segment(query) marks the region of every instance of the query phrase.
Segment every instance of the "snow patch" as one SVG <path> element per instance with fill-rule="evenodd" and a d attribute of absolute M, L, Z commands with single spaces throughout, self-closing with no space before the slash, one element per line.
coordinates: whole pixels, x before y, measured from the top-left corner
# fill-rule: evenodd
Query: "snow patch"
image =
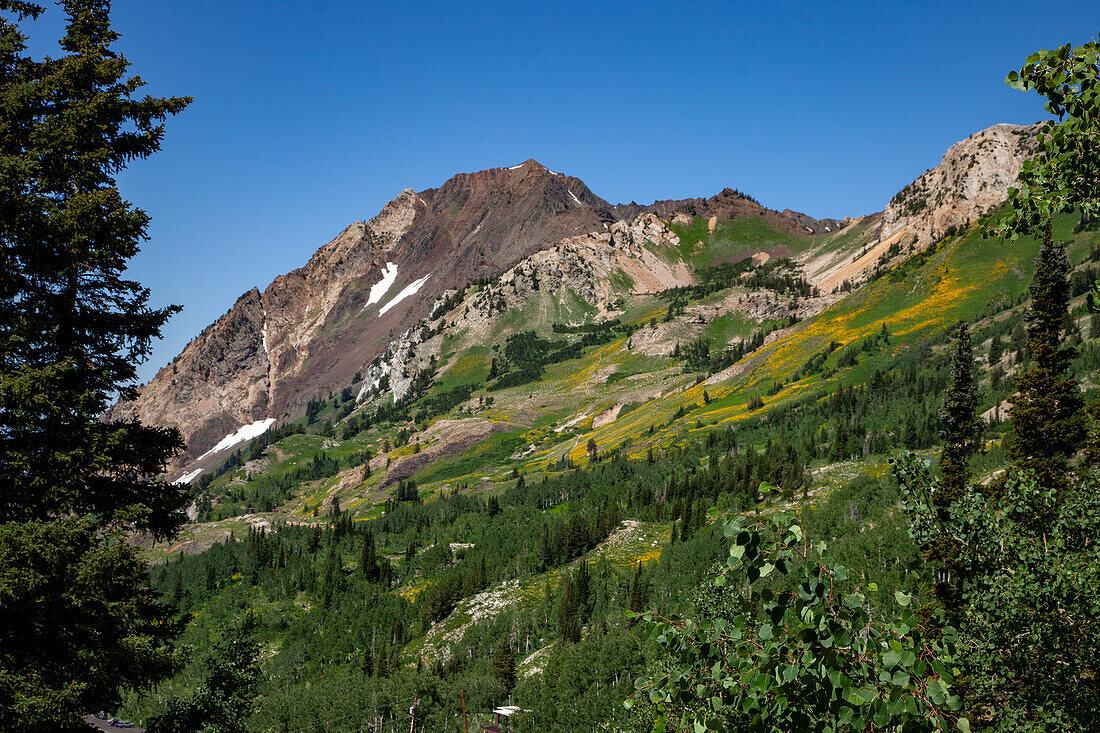
<path fill-rule="evenodd" d="M 570 189 L 568 192 L 575 202 L 579 205 L 583 205 L 582 203 L 577 197 Z"/>
<path fill-rule="evenodd" d="M 200 456 L 197 460 L 201 460 L 206 457 L 212 454 L 229 448 L 242 442 L 252 439 L 261 435 L 268 430 L 275 421 L 275 418 L 266 418 L 241 427 L 235 432 L 228 435 L 224 438 L 212 448 Z"/>
<path fill-rule="evenodd" d="M 519 168 L 523 166 L 525 164 L 521 163 L 517 165 L 516 165 L 506 168 L 508 170 L 514 170 Z"/>
<path fill-rule="evenodd" d="M 378 315 L 380 316 L 384 314 L 403 300 L 419 291 L 424 284 L 429 279 L 430 275 L 425 276 L 411 283 L 404 288 L 391 300 L 383 306 L 381 308 Z"/>
<path fill-rule="evenodd" d="M 388 261 L 382 271 L 382 279 L 377 283 L 371 286 L 369 296 L 364 308 L 380 301 L 396 281 L 398 272 L 396 264 Z"/>
<path fill-rule="evenodd" d="M 178 484 L 189 484 L 204 471 L 201 467 L 193 471 L 183 474 L 172 483 Z"/>
<path fill-rule="evenodd" d="M 825 232 L 827 233 L 831 231 L 829 227 L 825 227 Z"/>
<path fill-rule="evenodd" d="M 807 231 L 812 233 L 813 232 L 812 228 L 808 227 L 805 227 L 805 228 Z"/>

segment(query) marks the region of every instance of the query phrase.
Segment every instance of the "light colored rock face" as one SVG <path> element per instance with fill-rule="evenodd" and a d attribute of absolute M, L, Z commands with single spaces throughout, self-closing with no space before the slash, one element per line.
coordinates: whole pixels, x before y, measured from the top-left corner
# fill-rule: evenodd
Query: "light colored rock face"
<path fill-rule="evenodd" d="M 751 256 L 751 260 L 753 267 L 758 267 L 770 261 L 771 255 L 767 252 L 759 252 Z"/>
<path fill-rule="evenodd" d="M 357 401 L 382 394 L 383 377 L 388 381 L 388 389 L 395 401 L 400 400 L 407 395 L 418 372 L 431 368 L 433 360 L 439 357 L 443 337 L 437 334 L 427 337 L 425 326 L 419 326 L 403 333 L 392 342 L 384 353 L 367 365 L 363 373 L 367 376 L 357 397 Z"/>
<path fill-rule="evenodd" d="M 964 227 L 1006 200 L 1008 187 L 1015 183 L 1022 163 L 1035 153 L 1035 138 L 1037 127 L 999 124 L 975 134 L 950 147 L 937 167 L 927 171 L 894 197 L 884 212 L 881 240 L 886 240 L 905 230 L 911 231 L 919 248 L 940 238 L 950 229 Z"/>
<path fill-rule="evenodd" d="M 617 419 L 623 407 L 623 403 L 617 403 L 601 412 L 593 418 L 592 428 L 595 429 L 614 423 Z"/>
<path fill-rule="evenodd" d="M 499 279 L 469 297 L 455 325 L 485 333 L 492 322 L 510 309 L 522 307 L 541 292 L 556 294 L 568 289 L 596 309 L 601 317 L 613 313 L 625 282 L 633 293 L 652 293 L 695 283 L 694 277 L 673 248 L 679 246 L 679 239 L 662 219 L 653 214 L 645 213 L 630 221 L 615 222 L 605 231 L 566 238 L 553 247 L 534 254 L 502 274 Z"/>
<path fill-rule="evenodd" d="M 366 225 L 382 252 L 392 250 L 411 227 L 415 218 L 418 204 L 424 206 L 413 189 L 406 189 L 396 198 L 387 204 L 378 215 Z"/>

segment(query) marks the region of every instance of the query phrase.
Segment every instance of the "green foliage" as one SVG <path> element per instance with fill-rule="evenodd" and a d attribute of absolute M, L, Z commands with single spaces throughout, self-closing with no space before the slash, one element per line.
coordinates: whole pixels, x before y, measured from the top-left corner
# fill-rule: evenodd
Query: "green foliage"
<path fill-rule="evenodd" d="M 919 458 L 906 454 L 895 463 L 895 471 L 906 494 L 906 509 L 916 541 L 929 544 L 947 535 L 956 543 L 958 562 L 966 574 L 965 613 L 961 615 L 959 657 L 967 706 L 989 731 L 1093 731 L 1100 723 L 1095 701 L 1100 698 L 1100 626 L 1095 622 L 1100 596 L 1100 479 L 1091 469 L 1059 497 L 1060 490 L 1040 483 L 1031 471 L 1014 471 L 1004 480 L 996 502 L 971 486 L 954 502 L 946 518 L 932 506 L 931 498 L 940 487 Z"/>
<path fill-rule="evenodd" d="M 152 481 L 181 443 L 177 432 L 142 426 L 134 422 L 99 420 L 118 394 L 132 397 L 137 363 L 149 355 L 152 341 L 175 308 L 149 309 L 147 289 L 121 276 L 145 235 L 149 217 L 120 196 L 113 176 L 130 161 L 158 151 L 165 117 L 183 110 L 189 99 L 135 98 L 141 79 L 126 76 L 128 63 L 109 48 L 118 35 L 110 28 L 107 2 L 69 0 L 61 5 L 69 18 L 59 57 L 36 61 L 25 55 L 25 39 L 10 11 L 0 18 L 0 104 L 5 110 L 0 126 L 0 195 L 4 204 L 0 225 L 0 441 L 0 522 L 45 519 L 72 512 L 97 516 L 102 524 L 134 522 L 164 538 L 181 522 L 183 499 L 175 489 Z"/>
<path fill-rule="evenodd" d="M 127 74 L 129 63 L 110 48 L 116 39 L 106 0 L 67 0 L 58 4 L 67 19 L 59 56 L 36 60 L 28 56 L 22 25 L 45 10 L 31 3 L 0 2 L 0 303 L 0 705 L 8 728 L 68 729 L 78 724 L 78 715 L 117 704 L 122 689 L 142 689 L 168 675 L 176 665 L 169 644 L 181 627 L 145 587 L 144 563 L 126 543 L 127 529 L 145 530 L 159 540 L 173 535 L 183 521 L 187 498 L 179 488 L 155 479 L 182 444 L 178 431 L 142 426 L 134 420 L 103 418 L 114 399 L 133 397 L 137 363 L 147 358 L 164 322 L 179 308 L 150 308 L 148 290 L 122 276 L 146 234 L 148 215 L 121 197 L 114 176 L 129 163 L 159 150 L 165 118 L 184 110 L 190 99 L 138 97 L 143 81 Z"/>
<path fill-rule="evenodd" d="M 650 635 L 670 656 L 638 684 L 635 700 L 654 704 L 653 730 L 735 731 L 862 730 L 871 727 L 924 731 L 954 729 L 960 701 L 953 691 L 953 628 L 926 628 L 909 608 L 911 596 L 900 591 L 894 593 L 901 612 L 874 621 L 868 612 L 866 594 L 849 583 L 847 569 L 834 562 L 826 547 L 809 542 L 800 523 L 781 513 L 765 521 L 751 522 L 739 517 L 725 523 L 724 534 L 732 540 L 727 562 L 718 568 L 700 595 L 696 616 L 686 621 L 669 620 L 651 613 L 643 614 Z M 956 721 L 965 730 L 965 719 Z"/>
<path fill-rule="evenodd" d="M 493 653 L 491 675 L 510 693 L 516 683 L 515 657 L 509 639 L 502 638 Z"/>
<path fill-rule="evenodd" d="M 939 415 L 944 428 L 940 435 L 944 442 L 940 458 L 940 477 L 939 488 L 930 498 L 935 511 L 945 519 L 949 516 L 952 506 L 964 493 L 971 476 L 969 460 L 980 447 L 980 438 L 984 425 L 975 412 L 979 403 L 973 372 L 974 363 L 968 324 L 960 322 L 952 359 L 950 380 Z M 935 596 L 943 605 L 953 624 L 957 622 L 962 606 L 962 586 L 966 576 L 966 570 L 959 561 L 957 541 L 952 537 L 944 535 L 922 544 L 922 555 L 936 568 Z"/>
<path fill-rule="evenodd" d="M 533 330 L 508 336 L 504 346 L 502 363 L 494 359 L 490 369 L 490 382 L 486 389 L 497 390 L 521 385 L 540 379 L 545 367 L 551 364 L 580 357 L 588 347 L 608 343 L 615 339 L 629 334 L 633 330 L 616 320 L 576 327 L 570 327 L 555 323 L 553 327 L 554 333 L 581 334 L 577 341 L 549 340 L 541 338 Z"/>
<path fill-rule="evenodd" d="M 1031 305 L 1027 317 L 1028 346 L 1032 359 L 1027 368 L 1016 380 L 1017 394 L 1013 396 L 1009 414 L 1013 425 L 1009 452 L 1016 466 L 1036 471 L 1047 486 L 1061 485 L 1065 480 L 1067 461 L 1080 447 L 1086 432 L 1081 396 L 1076 381 L 1069 372 L 1070 364 L 1076 353 L 1074 349 L 1063 346 L 1062 339 L 1069 298 L 1067 277 L 1070 267 L 1062 244 L 1043 244 L 1036 262 L 1035 276 L 1030 287 Z"/>
<path fill-rule="evenodd" d="M 123 689 L 143 689 L 176 669 L 178 660 L 171 644 L 183 626 L 145 585 L 145 564 L 119 534 L 106 541 L 95 533 L 94 523 L 82 517 L 56 520 L 0 524 L 0 709 L 4 710 L 5 729 L 35 728 L 59 729 L 78 724 L 78 715 L 116 705 Z"/>
<path fill-rule="evenodd" d="M 940 462 L 941 478 L 941 490 L 933 500 L 944 512 L 962 491 L 969 480 L 968 460 L 978 448 L 982 425 L 976 414 L 978 403 L 973 370 L 973 357 L 969 328 L 966 323 L 960 323 L 956 337 L 956 346 L 952 357 L 950 382 L 939 415 L 944 427 L 941 437 L 945 442 Z"/>
<path fill-rule="evenodd" d="M 514 696 L 530 714 L 516 715 L 515 729 L 520 733 L 575 733 L 579 731 L 598 730 L 601 723 L 621 720 L 626 716 L 623 703 L 633 690 L 632 680 L 645 669 L 646 645 L 639 632 L 621 633 L 598 626 L 577 644 L 554 644 L 540 661 L 542 673 L 519 680 Z"/>
<path fill-rule="evenodd" d="M 247 628 L 241 627 L 229 631 L 215 643 L 204 664 L 205 672 L 203 681 L 196 691 L 186 698 L 177 698 L 169 702 L 166 712 L 153 718 L 149 728 L 150 733 L 246 733 L 249 729 L 247 722 L 253 709 L 261 672 L 258 662 L 259 647 Z"/>
<path fill-rule="evenodd" d="M 1043 108 L 1059 120 L 1045 122 L 1038 137 L 1039 156 L 1024 162 L 1019 175 L 1019 187 L 1009 187 L 1010 215 L 987 230 L 1000 236 L 1015 239 L 1022 234 L 1031 233 L 1049 242 L 1053 215 L 1081 211 L 1086 224 L 1100 213 L 1100 147 L 1096 144 L 1100 129 L 1100 43 L 1094 41 L 1075 48 L 1068 44 L 1053 50 L 1044 50 L 1031 54 L 1020 71 L 1012 71 L 1006 79 L 1006 84 L 1021 91 L 1034 91 L 1047 100 Z"/>

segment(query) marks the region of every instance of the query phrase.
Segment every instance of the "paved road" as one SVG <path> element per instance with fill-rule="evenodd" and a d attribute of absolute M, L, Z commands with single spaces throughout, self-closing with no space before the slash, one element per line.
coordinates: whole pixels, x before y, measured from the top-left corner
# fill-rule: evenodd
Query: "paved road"
<path fill-rule="evenodd" d="M 83 718 L 85 722 L 98 729 L 104 731 L 109 731 L 113 733 L 122 733 L 127 730 L 131 733 L 145 733 L 145 729 L 140 727 L 128 728 L 119 728 L 111 725 L 105 720 L 101 720 L 92 715 L 88 715 Z"/>

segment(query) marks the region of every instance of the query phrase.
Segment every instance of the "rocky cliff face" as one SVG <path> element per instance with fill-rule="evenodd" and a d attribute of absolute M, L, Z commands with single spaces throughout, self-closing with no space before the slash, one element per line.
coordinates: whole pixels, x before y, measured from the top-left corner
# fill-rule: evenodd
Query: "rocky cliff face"
<path fill-rule="evenodd" d="M 1022 163 L 1036 152 L 1035 138 L 1038 126 L 999 124 L 968 137 L 949 148 L 938 166 L 927 171 L 892 198 L 883 215 L 882 240 L 887 240 L 904 231 L 913 235 L 918 246 L 924 246 L 943 236 L 948 230 L 960 228 L 974 221 L 1006 200 L 1008 187 L 1015 183 Z"/>
<path fill-rule="evenodd" d="M 462 314 L 452 323 L 458 328 L 466 328 L 477 334 L 488 334 L 494 322 L 510 310 L 522 307 L 542 294 L 555 299 L 565 292 L 572 293 L 596 309 L 597 319 L 611 315 L 620 296 L 626 293 L 653 293 L 694 283 L 694 276 L 673 248 L 679 245 L 679 239 L 664 220 L 651 213 L 643 213 L 631 221 L 617 221 L 604 230 L 566 238 L 553 246 L 532 255 L 506 271 L 493 282 L 469 296 L 457 311 Z"/>

